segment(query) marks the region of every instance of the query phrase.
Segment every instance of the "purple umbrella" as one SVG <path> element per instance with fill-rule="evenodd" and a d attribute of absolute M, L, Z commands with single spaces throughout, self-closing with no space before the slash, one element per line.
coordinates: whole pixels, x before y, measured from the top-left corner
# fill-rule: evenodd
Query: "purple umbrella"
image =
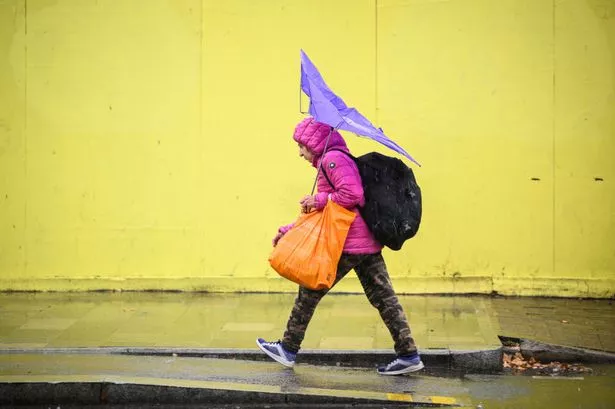
<path fill-rule="evenodd" d="M 377 128 L 372 124 L 360 113 L 354 108 L 347 106 L 342 99 L 333 92 L 327 85 L 318 70 L 302 49 L 301 52 L 301 88 L 306 95 L 310 98 L 309 114 L 314 117 L 317 121 L 325 123 L 337 129 L 345 130 L 372 139 L 397 152 L 403 155 L 419 166 L 422 166 L 413 158 L 400 146 L 385 135 L 381 128 Z"/>

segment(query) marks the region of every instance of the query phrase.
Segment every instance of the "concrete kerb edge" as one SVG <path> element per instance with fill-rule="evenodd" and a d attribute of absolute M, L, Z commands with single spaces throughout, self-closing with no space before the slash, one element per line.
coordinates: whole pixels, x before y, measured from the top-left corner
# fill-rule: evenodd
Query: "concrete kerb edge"
<path fill-rule="evenodd" d="M 324 403 L 341 405 L 374 404 L 390 406 L 403 405 L 407 408 L 407 402 L 388 401 L 381 399 L 357 398 L 326 395 L 321 396 L 297 393 L 262 391 L 252 391 L 225 389 L 199 388 L 157 385 L 148 385 L 125 383 L 112 383 L 104 382 L 78 383 L 70 382 L 54 383 L 37 382 L 33 383 L 0 383 L 0 405 L 76 404 L 96 405 L 103 404 L 175 404 L 180 403 L 201 404 L 261 404 L 265 401 L 270 406 L 280 405 L 285 406 L 292 403 L 313 404 L 320 404 Z"/>
<path fill-rule="evenodd" d="M 499 335 L 500 340 L 503 344 L 503 352 L 512 355 L 519 352 L 525 359 L 534 358 L 540 362 L 583 363 L 595 363 L 600 364 L 615 363 L 615 352 L 611 351 L 599 350 L 587 348 L 554 344 L 523 338 L 509 336 Z"/>
<path fill-rule="evenodd" d="M 8 348 L 0 349 L 0 354 L 73 354 L 155 356 L 166 356 L 191 357 L 217 359 L 233 359 L 257 361 L 270 361 L 269 357 L 255 349 L 199 348 L 168 348 L 134 347 L 80 347 L 76 348 Z M 420 350 L 421 358 L 427 366 L 473 371 L 497 371 L 502 369 L 502 347 L 492 349 L 482 350 L 471 350 L 429 349 Z M 395 354 L 389 350 L 302 350 L 297 357 L 297 364 L 304 363 L 308 364 L 347 367 L 372 367 L 389 362 L 395 358 Z"/>
<path fill-rule="evenodd" d="M 615 363 L 615 353 L 603 351 L 545 343 L 537 341 L 522 339 L 519 345 L 521 354 L 526 358 L 532 357 L 541 362 L 551 362 L 555 361 L 567 363 Z"/>

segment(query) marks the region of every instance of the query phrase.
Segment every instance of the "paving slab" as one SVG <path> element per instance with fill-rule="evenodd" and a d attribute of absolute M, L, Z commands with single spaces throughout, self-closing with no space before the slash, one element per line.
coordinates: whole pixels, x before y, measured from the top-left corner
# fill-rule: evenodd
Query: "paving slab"
<path fill-rule="evenodd" d="M 2 325 L 0 336 L 0 348 L 23 348 L 26 343 L 50 348 L 67 347 L 101 347 L 124 346 L 227 348 L 254 348 L 254 340 L 258 337 L 275 340 L 282 336 L 295 298 L 294 294 L 216 294 L 172 293 L 15 293 L 0 295 L 0 314 Z M 472 350 L 493 349 L 500 346 L 498 321 L 489 308 L 487 298 L 467 297 L 401 296 L 400 300 L 408 315 L 415 339 L 420 349 L 455 349 Z M 371 306 L 364 295 L 330 294 L 322 300 L 309 327 L 303 345 L 305 349 L 351 350 L 392 349 L 392 340 L 376 309 Z"/>

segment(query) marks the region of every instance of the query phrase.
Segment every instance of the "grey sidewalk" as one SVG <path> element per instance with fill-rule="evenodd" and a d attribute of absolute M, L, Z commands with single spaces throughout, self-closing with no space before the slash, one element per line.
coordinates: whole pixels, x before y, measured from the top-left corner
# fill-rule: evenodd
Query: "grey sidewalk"
<path fill-rule="evenodd" d="M 274 340 L 281 336 L 294 299 L 293 294 L 213 294 L 140 292 L 136 293 L 16 293 L 0 295 L 0 353 L 90 353 L 150 355 L 170 355 L 263 360 L 268 359 L 254 346 L 256 336 Z M 481 372 L 499 370 L 502 364 L 502 345 L 498 336 L 525 338 L 546 343 L 604 351 L 615 351 L 614 321 L 615 309 L 611 300 L 581 300 L 563 299 L 424 296 L 401 296 L 400 300 L 410 318 L 411 327 L 426 365 Z M 371 307 L 363 295 L 331 294 L 322 301 L 309 328 L 298 363 L 304 363 L 370 367 L 389 361 L 394 357 L 389 333 L 375 309 Z M 541 347 L 532 345 L 534 355 L 540 357 Z M 574 351 L 570 355 L 574 360 L 579 355 Z"/>
<path fill-rule="evenodd" d="M 393 405 L 400 402 L 457 404 L 465 402 L 470 387 L 459 388 L 459 380 L 430 375 L 430 371 L 454 369 L 490 371 L 501 367 L 502 346 L 498 336 L 523 338 L 555 344 L 615 352 L 615 307 L 610 300 L 420 296 L 400 296 L 401 301 L 409 316 L 412 329 L 427 367 L 427 372 L 400 379 L 378 377 L 373 366 L 393 358 L 390 337 L 376 310 L 370 306 L 364 295 L 332 294 L 323 300 L 311 324 L 296 367 L 291 372 L 272 362 L 256 348 L 254 341 L 257 335 L 274 340 L 281 336 L 294 299 L 292 294 L 102 293 L 0 293 L 0 389 L 10 404 L 26 396 L 35 396 L 25 403 L 72 402 L 78 393 L 82 403 L 179 402 L 276 402 L 291 405 L 295 402 L 384 403 Z"/>
<path fill-rule="evenodd" d="M 40 293 L 36 294 L 0 294 L 0 348 L 101 347 L 129 346 L 136 347 L 232 348 L 253 349 L 256 336 L 268 339 L 277 339 L 282 336 L 294 299 L 293 294 L 204 294 L 182 293 Z M 464 297 L 400 297 L 408 315 L 416 341 L 421 348 L 477 349 L 499 347 L 497 320 L 492 313 L 489 299 Z M 304 349 L 351 350 L 392 349 L 392 341 L 376 310 L 370 305 L 364 295 L 330 295 L 321 302 L 310 325 L 303 345 Z"/>
<path fill-rule="evenodd" d="M 254 349 L 254 338 L 278 339 L 282 334 L 295 296 L 291 294 L 234 294 L 146 293 L 0 293 L 0 349 L 32 349 L 86 347 L 207 348 Z M 531 339 L 556 344 L 615 352 L 615 307 L 612 300 L 596 300 L 446 296 L 399 296 L 408 315 L 414 336 L 420 349 L 482 350 L 501 346 L 498 335 Z M 331 294 L 323 299 L 309 327 L 303 347 L 309 350 L 392 350 L 391 339 L 376 310 L 370 306 L 364 295 Z"/>
<path fill-rule="evenodd" d="M 550 298 L 494 298 L 490 302 L 492 308 L 497 317 L 500 335 L 529 339 L 554 344 L 611 352 L 615 352 L 615 302 L 610 300 L 557 299 Z"/>

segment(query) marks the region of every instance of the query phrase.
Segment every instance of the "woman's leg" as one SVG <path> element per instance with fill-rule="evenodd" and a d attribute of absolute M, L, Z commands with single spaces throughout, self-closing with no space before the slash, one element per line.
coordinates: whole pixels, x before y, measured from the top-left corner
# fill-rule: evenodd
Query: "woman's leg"
<path fill-rule="evenodd" d="M 384 260 L 380 253 L 367 256 L 362 262 L 354 268 L 362 285 L 365 293 L 371 304 L 378 310 L 394 341 L 394 347 L 398 356 L 402 356 L 415 354 L 417 350 L 414 339 L 413 340 L 407 318 L 393 288 Z"/>
<path fill-rule="evenodd" d="M 282 346 L 288 351 L 295 353 L 299 351 L 308 325 L 320 300 L 328 293 L 329 289 L 317 290 L 311 290 L 304 287 L 299 287 L 299 292 L 287 324 L 287 328 L 282 339 Z M 366 256 L 358 255 L 343 254 L 338 264 L 336 278 L 331 288 L 332 288 L 352 269 Z"/>

